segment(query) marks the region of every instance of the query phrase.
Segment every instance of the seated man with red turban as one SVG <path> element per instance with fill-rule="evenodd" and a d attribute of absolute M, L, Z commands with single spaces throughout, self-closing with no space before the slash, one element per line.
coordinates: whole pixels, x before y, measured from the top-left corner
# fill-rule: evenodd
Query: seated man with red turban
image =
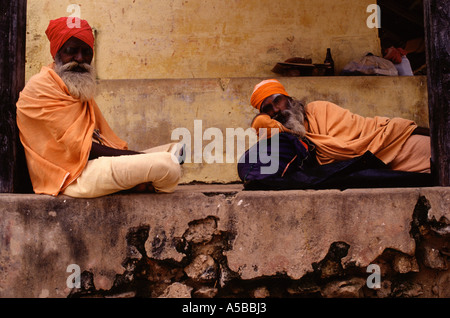
<path fill-rule="evenodd" d="M 30 79 L 21 93 L 17 105 L 17 121 L 34 193 L 54 195 L 63 194 L 75 197 L 97 197 L 129 189 L 146 189 L 168 193 L 173 192 L 177 185 L 181 176 L 179 150 L 177 144 L 168 144 L 141 152 L 129 150 L 126 142 L 119 138 L 108 125 L 94 99 L 95 89 L 95 72 L 91 64 L 94 51 L 94 39 L 92 30 L 87 21 L 78 19 L 75 24 L 68 23 L 70 18 L 64 17 L 50 21 L 46 34 L 50 42 L 50 50 L 55 62 L 44 68 Z"/>
<path fill-rule="evenodd" d="M 429 136 L 422 134 L 423 128 L 419 128 L 413 121 L 401 118 L 373 117 L 362 117 L 328 101 L 314 101 L 305 105 L 288 94 L 282 84 L 276 78 L 263 81 L 256 85 L 251 97 L 251 105 L 261 112 L 253 120 L 252 125 L 260 139 L 269 138 L 273 136 L 270 132 L 275 128 L 280 135 L 287 134 L 295 136 L 297 147 L 304 148 L 319 166 L 322 172 L 332 166 L 344 167 L 342 163 L 354 161 L 370 153 L 374 159 L 375 166 L 384 168 L 383 173 L 387 170 L 396 171 L 403 176 L 400 172 L 408 172 L 415 175 L 422 174 L 421 179 L 430 173 L 431 146 Z M 299 161 L 301 166 L 305 161 L 306 157 Z M 249 171 L 243 169 L 245 175 L 249 176 Z M 297 153 L 295 160 L 303 156 Z M 289 169 L 284 166 L 284 173 Z M 258 134 L 261 130 L 266 134 Z M 289 164 L 295 167 L 295 162 Z"/>

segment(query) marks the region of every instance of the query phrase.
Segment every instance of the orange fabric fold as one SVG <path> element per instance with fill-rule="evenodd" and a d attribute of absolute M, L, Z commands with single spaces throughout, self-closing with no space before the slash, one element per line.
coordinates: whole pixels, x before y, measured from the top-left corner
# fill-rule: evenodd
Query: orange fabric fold
<path fill-rule="evenodd" d="M 306 120 L 305 125 L 307 132 L 306 137 L 316 145 L 317 154 L 317 158 L 320 164 L 324 164 L 349 159 L 362 155 L 368 150 L 385 163 L 388 164 L 398 155 L 402 147 L 417 126 L 413 121 L 401 118 L 391 118 L 377 116 L 372 118 L 367 118 L 353 113 L 333 103 L 324 101 L 316 101 L 306 105 L 305 109 L 306 113 Z"/>
<path fill-rule="evenodd" d="M 44 66 L 41 71 L 30 79 L 22 92 L 17 103 L 17 123 L 20 131 L 19 135 L 25 151 L 28 169 L 35 193 L 49 194 L 56 196 L 79 176 L 87 163 L 92 143 L 92 137 L 94 129 L 99 129 L 110 147 L 121 149 L 127 149 L 127 143 L 118 137 L 112 130 L 106 121 L 97 105 L 93 99 L 83 103 L 78 99 L 72 97 L 63 81 L 54 71 L 51 66 Z"/>

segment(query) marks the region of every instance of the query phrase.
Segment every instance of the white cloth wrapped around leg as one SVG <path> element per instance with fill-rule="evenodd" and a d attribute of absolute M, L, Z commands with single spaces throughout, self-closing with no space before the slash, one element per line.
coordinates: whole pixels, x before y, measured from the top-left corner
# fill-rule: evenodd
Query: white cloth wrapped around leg
<path fill-rule="evenodd" d="M 73 197 L 84 198 L 90 198 L 102 196 L 124 190 L 130 189 L 142 183 L 151 183 L 156 192 L 165 193 L 170 193 L 174 191 L 181 177 L 181 168 L 175 155 L 169 151 L 173 148 L 173 144 L 169 144 L 157 147 L 156 152 L 154 148 L 146 150 L 143 154 L 109 157 L 101 157 L 89 161 L 80 176 L 63 191 L 63 194 Z"/>

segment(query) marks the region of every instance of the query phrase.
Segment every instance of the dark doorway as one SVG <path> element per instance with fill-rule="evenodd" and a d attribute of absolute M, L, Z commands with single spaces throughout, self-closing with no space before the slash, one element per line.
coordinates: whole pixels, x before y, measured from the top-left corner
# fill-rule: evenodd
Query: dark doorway
<path fill-rule="evenodd" d="M 381 27 L 379 30 L 379 35 L 383 52 L 390 47 L 401 48 L 405 50 L 413 71 L 414 75 L 426 75 L 426 59 L 425 46 L 424 21 L 423 0 L 377 0 L 381 10 Z"/>

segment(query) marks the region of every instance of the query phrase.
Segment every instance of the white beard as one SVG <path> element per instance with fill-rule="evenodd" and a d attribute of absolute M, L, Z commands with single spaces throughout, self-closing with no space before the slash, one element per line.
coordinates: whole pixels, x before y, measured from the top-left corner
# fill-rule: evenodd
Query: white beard
<path fill-rule="evenodd" d="M 291 130 L 292 133 L 299 137 L 303 138 L 306 134 L 306 130 L 304 124 L 305 116 L 305 112 L 304 107 L 302 103 L 296 100 L 289 101 L 288 109 L 282 111 L 276 116 L 273 119 L 277 120 L 287 128 Z"/>
<path fill-rule="evenodd" d="M 85 102 L 90 100 L 94 97 L 96 89 L 95 75 L 95 71 L 94 67 L 88 64 L 84 63 L 80 64 L 76 62 L 70 62 L 63 65 L 58 56 L 55 56 L 55 72 L 59 75 L 66 85 L 70 93 L 73 97 L 81 100 L 81 102 Z M 80 67 L 86 71 L 80 72 L 74 71 L 72 70 L 77 67 Z"/>

